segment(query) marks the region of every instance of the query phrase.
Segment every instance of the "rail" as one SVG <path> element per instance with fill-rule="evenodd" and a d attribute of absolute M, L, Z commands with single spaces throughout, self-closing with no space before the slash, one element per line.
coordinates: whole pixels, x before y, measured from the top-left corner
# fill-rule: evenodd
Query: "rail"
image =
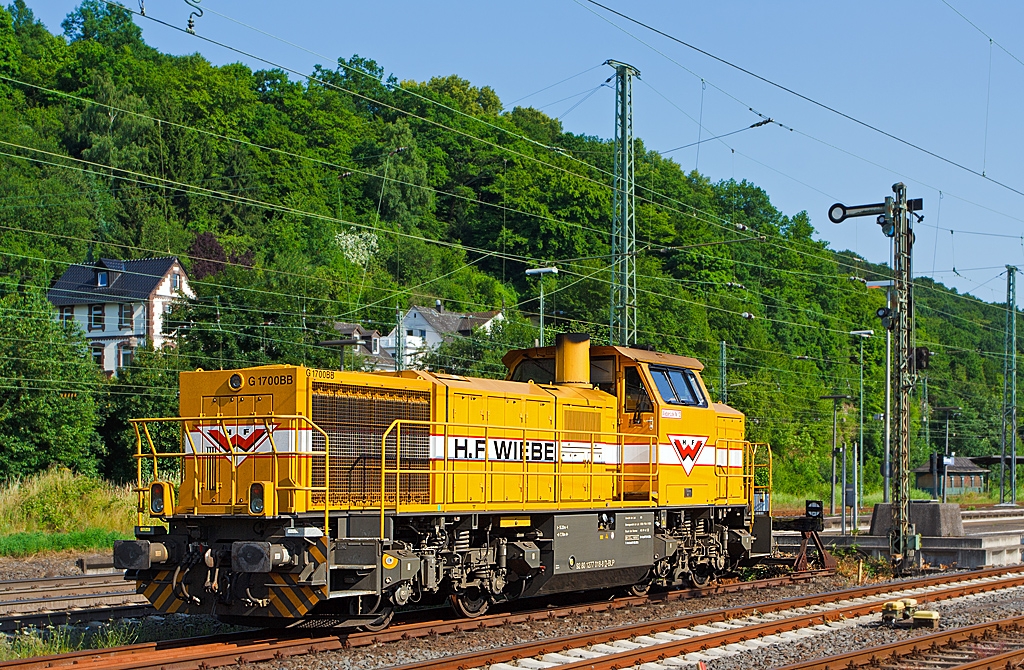
<path fill-rule="evenodd" d="M 149 458 L 152 463 L 151 482 L 159 479 L 159 460 L 174 459 L 180 462 L 179 471 L 188 482 L 183 464 L 191 462 L 192 497 L 196 505 L 200 504 L 203 487 L 200 474 L 200 465 L 217 464 L 216 458 L 229 461 L 231 474 L 230 489 L 231 494 L 226 506 L 233 514 L 237 509 L 239 460 L 253 454 L 238 445 L 228 427 L 234 427 L 236 437 L 239 426 L 263 426 L 271 454 L 274 508 L 279 509 L 279 492 L 324 492 L 324 536 L 330 536 L 328 492 L 330 481 L 330 442 L 328 434 L 307 417 L 300 415 L 255 414 L 235 417 L 217 416 L 145 418 L 130 420 L 136 435 L 136 458 L 137 476 L 138 516 L 139 526 L 143 525 L 146 513 L 145 496 L 149 489 L 145 484 L 143 461 Z M 288 478 L 284 483 L 280 476 L 282 455 L 289 457 L 302 456 L 323 457 L 325 470 L 324 486 L 315 486 L 309 477 L 310 486 L 298 486 Z M 179 429 L 179 452 L 160 452 L 157 447 L 149 425 L 176 424 Z M 321 450 L 309 440 L 309 449 L 300 451 L 300 434 L 304 427 L 319 434 L 324 442 Z M 291 432 L 293 436 L 291 451 L 281 451 L 276 444 L 283 425 L 285 434 Z M 198 433 L 215 446 L 216 450 L 204 451 L 197 447 L 192 433 Z M 211 438 L 202 428 L 218 427 L 220 439 Z M 144 438 L 148 449 L 143 449 Z"/>
<path fill-rule="evenodd" d="M 650 503 L 656 500 L 657 493 L 654 485 L 658 475 L 658 436 L 641 436 L 634 434 L 583 430 L 498 426 L 479 424 L 397 419 L 393 422 L 381 437 L 380 518 L 381 537 L 385 536 L 385 517 L 389 475 L 394 483 L 393 510 L 397 514 L 401 511 L 401 475 L 417 475 L 441 476 L 441 499 L 432 501 L 438 506 L 438 511 L 446 511 L 455 501 L 449 498 L 449 483 L 459 476 L 483 478 L 482 501 L 489 501 L 493 477 L 519 478 L 520 503 L 529 502 L 527 495 L 529 477 L 553 478 L 555 485 L 551 502 L 557 510 L 563 506 L 563 483 L 566 479 L 586 477 L 589 499 L 572 499 L 573 503 L 607 501 L 607 497 L 595 498 L 594 478 L 611 478 L 618 487 L 614 488 L 617 501 L 626 501 L 626 483 L 646 484 L 645 499 L 630 500 L 637 503 Z M 432 446 L 440 440 L 443 466 L 440 471 L 402 468 L 402 428 L 419 427 L 427 428 Z M 459 459 L 448 454 L 451 439 L 483 440 L 483 459 Z M 520 441 L 519 459 L 492 458 L 493 439 L 508 442 Z M 537 460 L 529 458 L 525 444 L 542 440 L 552 444 L 552 459 Z M 577 461 L 563 460 L 563 449 L 583 442 L 585 459 Z M 647 451 L 646 463 L 637 460 L 627 461 L 629 447 Z M 529 465 L 538 462 L 555 466 L 551 471 L 530 471 Z M 452 468 L 455 463 L 482 463 L 483 470 L 468 468 Z M 586 471 L 562 471 L 562 465 L 587 465 Z M 393 441 L 395 468 L 388 467 L 389 453 L 389 439 Z M 606 446 L 616 448 L 615 461 L 607 462 Z M 645 472 L 627 472 L 627 465 L 646 466 Z M 493 466 L 499 463 L 506 467 L 512 464 L 520 464 L 522 468 L 495 470 Z M 597 466 L 616 466 L 614 471 L 594 471 Z M 578 439 L 589 434 L 589 441 Z M 432 448 L 431 460 L 437 456 Z"/>

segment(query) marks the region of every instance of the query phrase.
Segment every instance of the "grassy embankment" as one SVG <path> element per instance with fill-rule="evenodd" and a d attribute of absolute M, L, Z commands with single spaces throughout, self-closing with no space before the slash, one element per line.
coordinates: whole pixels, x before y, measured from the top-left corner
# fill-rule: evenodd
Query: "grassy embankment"
<path fill-rule="evenodd" d="M 119 486 L 98 479 L 77 475 L 67 470 L 54 469 L 28 478 L 10 481 L 0 487 L 0 556 L 22 557 L 46 551 L 87 550 L 109 550 L 115 539 L 129 538 L 135 522 L 135 498 L 129 486 Z"/>

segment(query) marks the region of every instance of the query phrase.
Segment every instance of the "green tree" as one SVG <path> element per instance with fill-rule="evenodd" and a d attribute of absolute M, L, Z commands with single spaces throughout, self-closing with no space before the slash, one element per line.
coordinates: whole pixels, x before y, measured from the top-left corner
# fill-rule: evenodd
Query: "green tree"
<path fill-rule="evenodd" d="M 131 13 L 121 7 L 98 0 L 84 0 L 61 24 L 65 35 L 70 41 L 93 40 L 115 50 L 127 47 L 142 45 L 142 30 L 133 22 Z"/>
<path fill-rule="evenodd" d="M 95 473 L 104 450 L 96 429 L 98 418 L 96 396 L 103 386 L 103 379 L 90 358 L 84 336 L 76 326 L 57 323 L 52 305 L 38 292 L 18 292 L 9 290 L 0 299 L 0 414 L 0 477 L 26 476 L 54 465 L 60 465 L 85 473 Z"/>

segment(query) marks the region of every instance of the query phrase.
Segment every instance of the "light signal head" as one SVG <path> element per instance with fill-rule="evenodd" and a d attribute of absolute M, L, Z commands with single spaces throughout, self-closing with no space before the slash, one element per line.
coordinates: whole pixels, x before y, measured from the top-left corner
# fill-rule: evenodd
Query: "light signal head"
<path fill-rule="evenodd" d="M 881 307 L 876 310 L 876 315 L 880 318 L 882 327 L 887 330 L 891 330 L 894 328 L 895 322 L 893 314 L 891 309 L 887 307 Z"/>

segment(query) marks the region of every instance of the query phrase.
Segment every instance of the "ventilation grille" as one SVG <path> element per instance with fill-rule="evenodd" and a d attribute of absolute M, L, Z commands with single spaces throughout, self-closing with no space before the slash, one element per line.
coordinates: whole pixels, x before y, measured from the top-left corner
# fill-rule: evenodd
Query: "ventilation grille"
<path fill-rule="evenodd" d="M 565 433 L 565 439 L 571 442 L 580 442 L 589 443 L 593 441 L 600 441 L 602 429 L 601 422 L 601 415 L 598 411 L 574 409 L 565 409 L 563 429 L 570 432 Z"/>
<path fill-rule="evenodd" d="M 324 382 L 312 382 L 312 420 L 328 434 L 330 442 L 330 474 L 329 501 L 332 506 L 350 504 L 379 505 L 381 497 L 381 451 L 383 435 L 395 420 L 430 421 L 430 393 L 362 387 Z M 403 425 L 401 429 L 401 449 L 396 450 L 396 431 L 392 431 L 386 446 L 386 464 L 389 469 L 397 468 L 396 451 L 401 454 L 401 469 L 419 471 L 401 475 L 399 491 L 402 503 L 429 503 L 429 425 Z M 324 487 L 326 478 L 325 458 L 314 455 L 312 481 L 314 487 Z M 395 475 L 388 475 L 384 489 L 385 503 L 395 503 Z M 314 431 L 313 436 L 313 452 L 324 452 L 324 439 Z"/>

